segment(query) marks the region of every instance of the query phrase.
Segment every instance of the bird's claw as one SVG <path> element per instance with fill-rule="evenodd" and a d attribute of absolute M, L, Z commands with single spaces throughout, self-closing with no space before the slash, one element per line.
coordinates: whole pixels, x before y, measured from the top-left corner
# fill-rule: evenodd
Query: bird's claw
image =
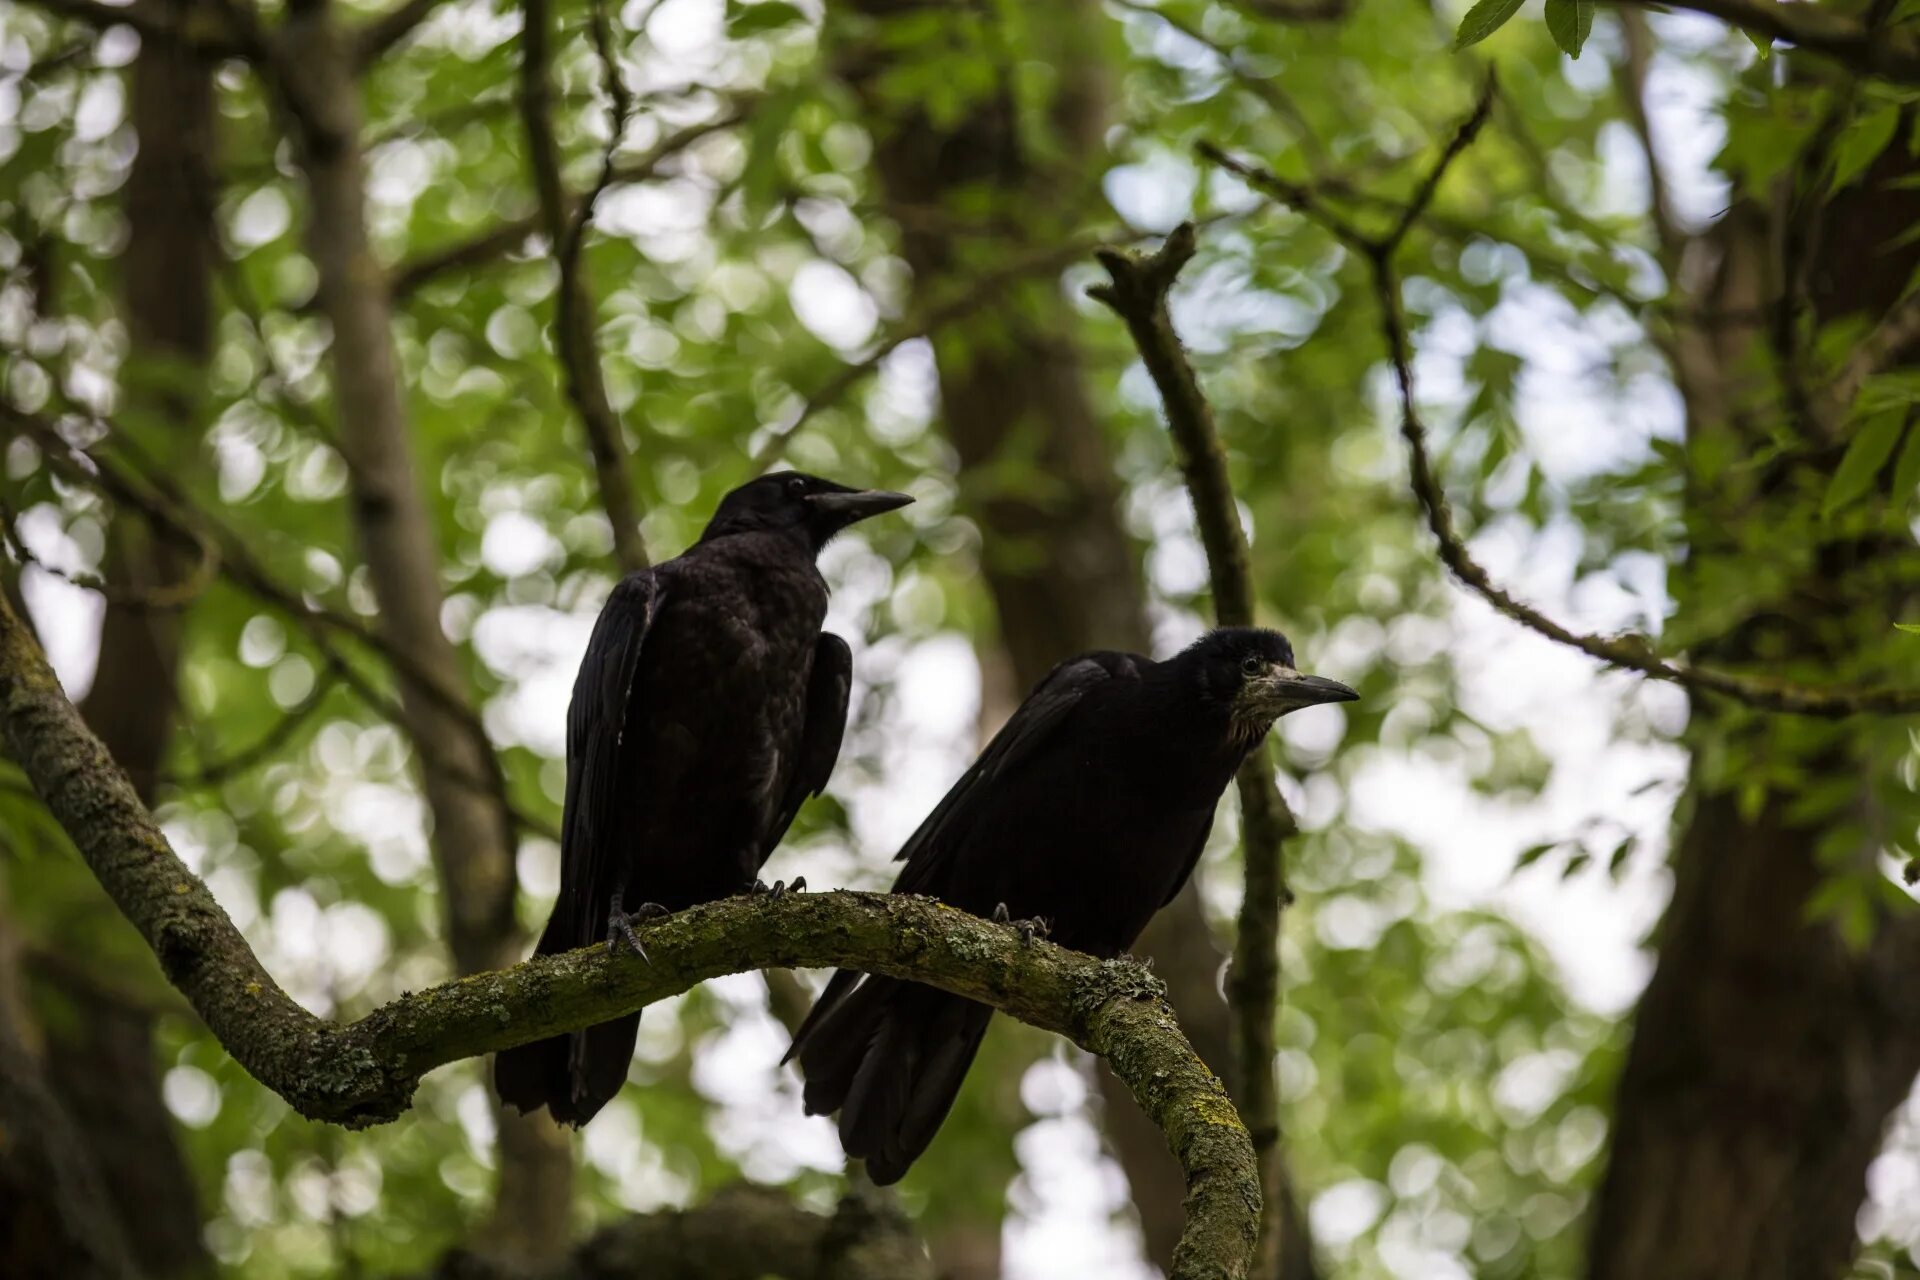
<path fill-rule="evenodd" d="M 1002 902 L 996 904 L 991 917 L 995 923 L 1010 925 L 1019 935 L 1023 945 L 1030 946 L 1037 939 L 1046 939 L 1050 934 L 1050 926 L 1044 918 L 1039 917 L 1017 920 L 1012 919 L 1006 904 Z"/>
<path fill-rule="evenodd" d="M 777 901 L 789 892 L 803 892 L 806 887 L 805 877 L 801 876 L 794 879 L 790 884 L 784 881 L 777 881 L 770 887 L 759 879 L 755 880 L 750 891 L 752 896 L 765 896 L 771 901 Z"/>
<path fill-rule="evenodd" d="M 670 911 L 659 903 L 643 902 L 631 913 L 622 910 L 621 894 L 614 894 L 609 915 L 607 945 L 610 954 L 617 953 L 622 944 L 650 965 L 650 957 L 634 931 L 634 924 L 669 915 Z"/>

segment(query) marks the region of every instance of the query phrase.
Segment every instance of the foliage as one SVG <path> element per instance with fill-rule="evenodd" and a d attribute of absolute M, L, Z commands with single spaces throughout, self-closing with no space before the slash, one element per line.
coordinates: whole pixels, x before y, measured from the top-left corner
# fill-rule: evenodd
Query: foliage
<path fill-rule="evenodd" d="M 1757 455 L 1679 425 L 1672 339 L 1681 305 L 1610 65 L 1625 59 L 1620 21 L 1584 0 L 1547 0 L 1544 26 L 1509 25 L 1517 0 L 1480 0 L 1450 33 L 1409 0 L 1358 4 L 1335 26 L 1294 25 L 1215 0 L 1113 3 L 1079 26 L 1005 2 L 874 25 L 807 5 L 669 0 L 620 10 L 620 58 L 642 108 L 616 154 L 637 158 L 687 124 L 740 115 L 602 196 L 585 253 L 609 391 L 626 427 L 648 550 L 671 555 L 776 442 L 793 466 L 914 492 L 917 506 L 830 549 L 836 624 L 856 642 L 856 720 L 829 798 L 806 808 L 775 869 L 854 887 L 884 886 L 904 818 L 891 792 L 930 800 L 970 750 L 970 721 L 927 743 L 908 716 L 929 682 L 965 682 L 946 640 L 989 645 L 995 623 L 978 574 L 984 557 L 1050 554 L 982 533 L 984 500 L 1056 484 L 1017 449 L 966 479 L 937 427 L 932 354 L 966 360 L 965 341 L 909 307 L 902 227 L 881 216 L 872 165 L 875 103 L 911 103 L 937 124 L 1005 93 L 1032 137 L 1032 163 L 1084 166 L 1108 207 L 1004 208 L 989 188 L 924 213 L 982 280 L 986 317 L 1067 313 L 1084 348 L 1167 646 L 1205 617 L 1205 576 L 1154 396 L 1120 325 L 1080 294 L 1096 276 L 1082 254 L 1022 272 L 997 233 L 1009 221 L 1055 244 L 1139 238 L 1196 217 L 1202 242 L 1173 308 L 1217 417 L 1251 537 L 1261 607 L 1313 662 L 1363 691 L 1334 732 L 1285 743 L 1285 771 L 1304 777 L 1280 1025 L 1288 1152 L 1305 1200 L 1355 1228 L 1321 1240 L 1343 1276 L 1399 1275 L 1433 1257 L 1486 1277 L 1575 1275 L 1625 1032 L 1569 997 L 1542 945 L 1500 914 L 1436 904 L 1421 848 L 1355 821 L 1345 798 L 1395 762 L 1443 762 L 1456 785 L 1521 805 L 1545 788 L 1554 764 L 1523 726 L 1477 712 L 1456 640 L 1469 634 L 1407 493 L 1367 266 L 1318 224 L 1194 159 L 1200 141 L 1255 159 L 1370 228 L 1387 226 L 1493 64 L 1500 88 L 1491 126 L 1451 174 L 1399 257 L 1440 476 L 1469 535 L 1528 557 L 1572 545 L 1564 596 L 1676 653 L 1711 643 L 1742 618 L 1787 613 L 1837 541 L 1905 535 L 1920 469 L 1911 369 L 1867 369 L 1817 448 L 1794 432 L 1774 381 L 1743 404 L 1776 443 Z M 116 297 L 133 135 L 124 104 L 133 39 L 16 5 L 0 22 L 0 337 L 7 397 L 26 410 L 112 416 L 107 452 L 174 480 L 285 584 L 362 620 L 376 612 L 352 531 L 300 183 L 275 106 L 237 63 L 220 72 L 219 323 L 194 439 L 123 408 L 128 344 Z M 185 611 L 184 709 L 159 816 L 274 973 L 308 1008 L 347 1017 L 449 975 L 424 809 L 406 740 L 291 620 L 223 580 Z M 444 557 L 445 615 L 520 811 L 521 919 L 535 926 L 553 889 L 562 751 L 557 710 L 613 568 L 589 455 L 562 389 L 549 329 L 558 273 L 538 236 L 422 278 L 404 295 L 397 333 L 413 437 Z M 480 1070 L 466 1063 L 432 1076 L 406 1124 L 347 1135 L 293 1117 L 176 1010 L 163 1019 L 166 1097 L 181 1124 L 218 1260 L 247 1277 L 419 1270 L 472 1231 L 489 1201 L 494 1156 Z M 823 1204 L 841 1181 L 825 1123 L 805 1122 L 757 981 L 717 983 L 648 1011 L 631 1087 L 583 1141 L 584 1218 L 691 1202 L 744 1175 Z M 365 83 L 371 228 L 395 275 L 535 209 L 514 102 L 518 21 L 499 0 L 461 0 L 381 61 Z M 1886 870 L 1920 853 L 1913 753 L 1905 724 L 1782 720 L 1733 711 L 1690 729 L 1695 782 L 1824 833 L 1825 877 L 1806 907 L 1858 947 L 1913 904 Z M 1745 195 L 1785 180 L 1809 201 L 1864 191 L 1915 150 L 1913 89 L 1820 70 L 1780 77 L 1743 42 L 1677 33 L 1661 54 L 1666 71 L 1712 92 L 1725 144 L 1695 185 Z M 6 907 L 38 946 L 69 946 L 157 1004 L 169 992 L 145 951 L 0 764 Z M 1008 1129 L 1033 1119 L 1020 1083 L 1041 1042 L 1011 1031 L 992 1039 L 947 1130 L 905 1189 L 925 1228 L 1010 1214 Z M 6 443 L 0 492 L 36 556 L 75 571 L 100 566 L 111 508 L 18 439 Z M 1822 635 L 1821 653 L 1758 654 L 1773 675 L 1816 685 L 1920 678 L 1909 602 Z M 556 82 L 570 189 L 598 173 L 608 120 L 583 3 L 561 3 Z M 1097 156 L 1065 156 L 1047 121 L 1068 40 L 1104 56 L 1116 122 Z M 1862 343 L 1861 318 L 1800 316 L 1790 326 L 1809 374 L 1836 375 Z M 1765 520 L 1711 520 L 1684 508 L 1687 493 L 1750 494 L 1812 448 Z M 1606 829 L 1571 855 L 1627 870 L 1663 843 Z M 867 101 L 836 72 L 869 39 L 895 59 Z M 298 713 L 269 758 L 208 786 L 191 782 Z M 1218 920 L 1229 920 L 1236 857 L 1223 828 L 1205 867 Z M 25 586 L 42 619 L 72 614 L 78 592 L 33 569 Z M 1834 751 L 1874 776 L 1870 825 L 1855 788 L 1825 785 Z M 1616 742 L 1663 745 L 1680 726 L 1623 712 Z M 1910 545 L 1878 598 L 1912 601 Z M 873 376 L 839 385 L 849 366 L 900 336 Z M 378 655 L 353 650 L 356 674 L 391 689 Z"/>

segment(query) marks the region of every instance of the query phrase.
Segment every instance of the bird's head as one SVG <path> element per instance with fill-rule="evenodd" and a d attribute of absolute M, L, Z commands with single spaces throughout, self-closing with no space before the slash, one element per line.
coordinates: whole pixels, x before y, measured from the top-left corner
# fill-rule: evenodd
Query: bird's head
<path fill-rule="evenodd" d="M 786 531 L 804 538 L 816 552 L 841 530 L 858 521 L 906 506 L 914 500 L 909 495 L 881 490 L 859 490 L 801 472 L 783 471 L 763 475 L 725 495 L 700 540 L 747 532 Z"/>
<path fill-rule="evenodd" d="M 1194 671 L 1203 700 L 1225 714 L 1235 740 L 1258 741 L 1280 717 L 1300 708 L 1325 703 L 1357 700 L 1358 693 L 1343 683 L 1297 671 L 1291 643 L 1280 632 L 1257 628 L 1222 628 L 1206 634 L 1181 656 Z"/>

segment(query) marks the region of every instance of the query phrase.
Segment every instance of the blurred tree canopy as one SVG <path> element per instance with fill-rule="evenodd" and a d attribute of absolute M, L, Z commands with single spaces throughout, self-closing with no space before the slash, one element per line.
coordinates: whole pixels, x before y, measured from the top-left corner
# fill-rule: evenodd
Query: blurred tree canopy
<path fill-rule="evenodd" d="M 828 549 L 834 625 L 855 648 L 854 721 L 829 795 L 807 807 L 770 871 L 829 887 L 884 888 L 893 849 L 1031 682 L 1080 648 L 1173 649 L 1213 618 L 1207 566 L 1159 394 L 1125 325 L 1088 296 L 1099 246 L 1146 249 L 1186 219 L 1198 229 L 1170 314 L 1213 412 L 1250 553 L 1256 613 L 1364 699 L 1277 735 L 1278 777 L 1292 812 L 1278 1005 L 1258 1009 L 1280 1100 L 1269 1276 L 1883 1277 L 1920 1271 L 1920 919 L 1902 875 L 1920 854 L 1920 559 L 1913 546 L 1920 471 L 1920 16 L 1910 2 L 1695 0 L 1652 15 L 1633 3 L 1361 0 L 859 0 L 457 1 L 23 0 L 0 13 L 0 520 L 6 582 L 92 726 L 279 983 L 311 1011 L 346 1020 L 443 979 L 517 961 L 556 886 L 564 701 L 593 616 L 622 568 L 678 553 L 727 489 L 774 463 L 913 492 L 917 505 Z M 8 1274 L 198 1275 L 657 1274 L 703 1235 L 757 1239 L 794 1275 L 851 1274 L 814 1258 L 823 1232 L 887 1241 L 956 1280 L 1167 1265 L 1183 1186 L 1160 1137 L 1091 1058 L 1000 1018 L 951 1120 L 893 1200 L 858 1189 L 777 1059 L 807 988 L 783 971 L 714 981 L 648 1011 L 626 1093 L 579 1139 L 496 1111 L 478 1062 L 434 1072 L 400 1122 L 355 1133 L 304 1119 L 238 1067 L 180 999 L 13 764 L 0 759 L 0 1257 Z M 1195 885 L 1143 941 L 1197 1050 L 1236 1089 L 1221 971 L 1243 896 L 1237 808 L 1229 801 Z M 1664 902 L 1636 1008 L 1579 998 L 1553 944 L 1632 895 Z M 1521 924 L 1493 882 L 1563 913 Z"/>

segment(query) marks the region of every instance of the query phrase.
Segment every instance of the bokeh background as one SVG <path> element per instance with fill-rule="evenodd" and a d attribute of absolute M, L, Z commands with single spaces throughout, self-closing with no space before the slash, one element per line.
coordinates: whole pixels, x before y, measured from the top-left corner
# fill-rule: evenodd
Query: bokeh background
<path fill-rule="evenodd" d="M 1762 48 L 1708 18 L 1604 8 L 1579 59 L 1564 56 L 1531 10 L 1469 53 L 1450 51 L 1458 7 L 1385 0 L 917 4 L 639 0 L 603 12 L 566 0 L 550 11 L 548 123 L 569 201 L 598 188 L 577 272 L 646 552 L 659 560 L 687 546 L 723 492 L 771 463 L 914 493 L 917 505 L 835 541 L 822 560 L 859 681 L 840 768 L 767 869 L 814 886 L 886 887 L 892 853 L 1047 665 L 1087 646 L 1174 651 L 1207 626 L 1206 567 L 1151 383 L 1116 319 L 1085 297 L 1096 243 L 1147 244 L 1185 218 L 1201 232 L 1172 309 L 1219 419 L 1251 544 L 1263 619 L 1288 631 L 1306 668 L 1359 687 L 1363 701 L 1290 717 L 1277 732 L 1283 789 L 1297 813 L 1277 1055 L 1288 1164 L 1321 1274 L 1358 1277 L 1571 1276 L 1581 1271 L 1634 1015 L 1672 884 L 1670 835 L 1716 785 L 1686 691 L 1613 671 L 1524 630 L 1447 581 L 1412 498 L 1365 267 L 1322 228 L 1195 158 L 1206 140 L 1376 217 L 1407 195 L 1497 66 L 1494 112 L 1400 255 L 1420 393 L 1444 480 L 1477 556 L 1516 591 L 1582 630 L 1642 632 L 1678 649 L 1782 603 L 1774 545 L 1689 596 L 1673 581 L 1699 532 L 1687 391 L 1674 369 L 1687 243 L 1706 242 L 1827 138 L 1816 196 L 1906 162 L 1910 98 Z M 577 659 L 620 566 L 596 468 L 555 342 L 561 275 L 529 165 L 521 9 L 493 0 L 404 5 L 398 30 L 348 0 L 259 14 L 274 32 L 318 20 L 363 36 L 351 57 L 291 38 L 274 58 L 172 38 L 170 21 L 246 10 L 167 0 L 131 26 L 92 6 L 17 4 L 0 13 L 0 369 L 9 405 L 56 428 L 285 589 L 276 603 L 222 555 L 210 566 L 10 417 L 3 423 L 8 577 L 59 671 L 274 975 L 310 1010 L 346 1019 L 451 975 L 440 798 L 420 781 L 421 713 L 396 704 L 392 655 L 300 613 L 302 598 L 374 628 L 392 613 L 361 518 L 369 433 L 401 429 L 444 597 L 429 606 L 501 777 L 450 783 L 496 806 L 519 925 L 536 929 L 556 886 L 565 708 Z M 503 1162 L 560 1196 L 560 1234 L 702 1200 L 744 1178 L 828 1210 L 845 1182 L 830 1121 L 802 1117 L 782 1019 L 806 988 L 742 974 L 647 1010 L 628 1090 L 556 1158 L 505 1147 L 478 1063 L 437 1071 L 403 1122 L 353 1134 L 306 1122 L 245 1076 L 193 1020 L 9 765 L 0 762 L 0 915 L 25 1035 L 79 1120 L 116 1141 L 173 1226 L 146 1246 L 156 1274 L 418 1274 L 541 1201 L 497 1201 Z M 1170 1164 L 1083 1054 L 1000 1018 L 946 1130 L 899 1193 L 944 1275 L 1149 1277 L 1181 1220 Z M 316 199 L 329 92 L 353 101 L 373 289 L 390 305 L 396 417 L 369 425 L 366 363 L 335 364 L 342 313 L 324 296 L 343 205 Z M 1823 865 L 1821 900 L 1791 924 L 1866 948 L 1907 916 L 1897 866 L 1914 843 L 1911 743 L 1889 726 L 1873 730 L 1881 818 Z M 1241 890 L 1231 800 L 1190 894 L 1149 941 L 1201 1050 L 1225 1043 L 1216 982 Z M 1920 1100 L 1905 1101 L 1855 1198 L 1860 1275 L 1911 1274 L 1920 1244 Z M 1906 597 L 1882 591 L 1854 663 L 1759 664 L 1811 680 L 1913 669 L 1888 626 Z M 1729 765 L 1760 807 L 1812 793 L 1817 777 Z M 1911 556 L 1910 484 L 1863 502 Z M 1818 542 L 1830 489 L 1765 525 Z M 609 96 L 594 15 L 605 21 L 628 104 Z M 347 88 L 308 75 L 307 55 L 361 65 Z"/>

